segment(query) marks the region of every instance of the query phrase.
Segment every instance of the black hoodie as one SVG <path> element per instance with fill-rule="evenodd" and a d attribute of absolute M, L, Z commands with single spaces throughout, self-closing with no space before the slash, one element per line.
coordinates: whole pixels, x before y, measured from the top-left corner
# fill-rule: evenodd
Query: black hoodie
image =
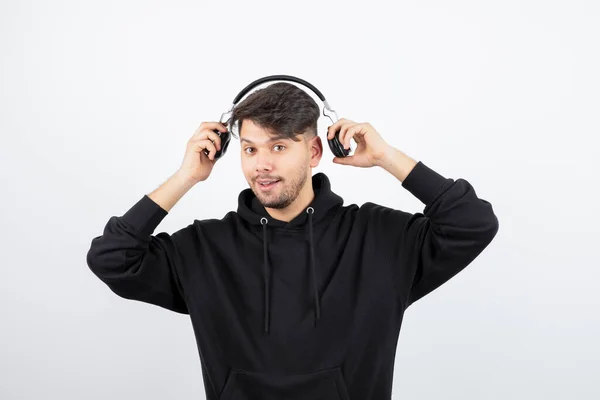
<path fill-rule="evenodd" d="M 102 235 L 93 239 L 86 259 L 92 272 L 121 297 L 150 303 L 180 313 L 189 314 L 197 342 L 207 399 L 212 400 L 368 400 L 390 400 L 396 348 L 403 316 L 407 307 L 444 283 L 472 262 L 492 240 L 498 231 L 498 221 L 490 203 L 477 197 L 475 190 L 467 180 L 446 178 L 419 162 L 401 184 L 425 205 L 423 212 L 414 214 L 368 202 L 360 207 L 354 204 L 343 206 L 343 199 L 331 190 L 329 178 L 321 172 L 313 176 L 314 201 L 290 223 L 272 219 L 248 187 L 240 193 L 238 210 L 229 212 L 221 219 L 198 220 L 174 233 L 153 233 L 167 212 L 145 195 L 122 216 L 109 218 Z"/>

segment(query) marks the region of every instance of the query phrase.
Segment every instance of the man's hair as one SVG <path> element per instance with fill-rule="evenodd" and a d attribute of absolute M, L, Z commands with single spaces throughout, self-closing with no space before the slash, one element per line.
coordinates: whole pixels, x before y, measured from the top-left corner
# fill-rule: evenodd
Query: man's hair
<path fill-rule="evenodd" d="M 241 132 L 243 120 L 250 120 L 255 124 L 268 131 L 272 135 L 279 138 L 289 138 L 295 141 L 301 141 L 296 136 L 300 134 L 308 133 L 308 139 L 317 135 L 317 122 L 320 110 L 314 99 L 303 90 L 292 84 L 280 82 L 255 91 L 235 107 L 229 120 L 233 136 L 238 137 L 234 131 Z"/>

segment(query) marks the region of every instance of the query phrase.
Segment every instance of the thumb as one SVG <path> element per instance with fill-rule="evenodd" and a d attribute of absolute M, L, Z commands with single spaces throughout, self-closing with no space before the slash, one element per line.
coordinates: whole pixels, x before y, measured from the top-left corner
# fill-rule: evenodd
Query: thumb
<path fill-rule="evenodd" d="M 345 157 L 335 157 L 333 158 L 333 162 L 337 164 L 348 165 L 352 165 L 353 157 L 354 156 L 347 156 Z"/>

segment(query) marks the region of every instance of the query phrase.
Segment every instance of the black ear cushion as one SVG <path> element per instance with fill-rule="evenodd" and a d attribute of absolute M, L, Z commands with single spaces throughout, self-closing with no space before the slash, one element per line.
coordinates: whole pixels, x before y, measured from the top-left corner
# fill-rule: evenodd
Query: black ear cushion
<path fill-rule="evenodd" d="M 350 150 L 349 149 L 345 149 L 342 143 L 340 142 L 339 137 L 339 130 L 335 135 L 333 139 L 328 139 L 329 146 L 333 154 L 337 157 L 345 157 L 349 155 L 350 154 Z"/>
<path fill-rule="evenodd" d="M 216 151 L 215 156 L 215 160 L 216 160 L 222 157 L 226 152 L 228 147 L 231 140 L 231 135 L 229 131 L 223 132 L 221 132 L 215 129 L 213 132 L 220 136 L 221 140 L 221 149 Z M 209 155 L 209 151 L 205 149 L 204 154 L 208 156 Z"/>

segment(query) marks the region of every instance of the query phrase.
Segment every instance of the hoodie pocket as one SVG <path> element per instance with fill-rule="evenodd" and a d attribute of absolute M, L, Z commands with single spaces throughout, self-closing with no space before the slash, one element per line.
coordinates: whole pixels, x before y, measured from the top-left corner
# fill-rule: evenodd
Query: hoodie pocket
<path fill-rule="evenodd" d="M 232 368 L 221 394 L 218 400 L 341 400 L 350 400 L 340 367 L 336 367 L 328 369 L 298 374 L 285 374 L 254 372 Z"/>

